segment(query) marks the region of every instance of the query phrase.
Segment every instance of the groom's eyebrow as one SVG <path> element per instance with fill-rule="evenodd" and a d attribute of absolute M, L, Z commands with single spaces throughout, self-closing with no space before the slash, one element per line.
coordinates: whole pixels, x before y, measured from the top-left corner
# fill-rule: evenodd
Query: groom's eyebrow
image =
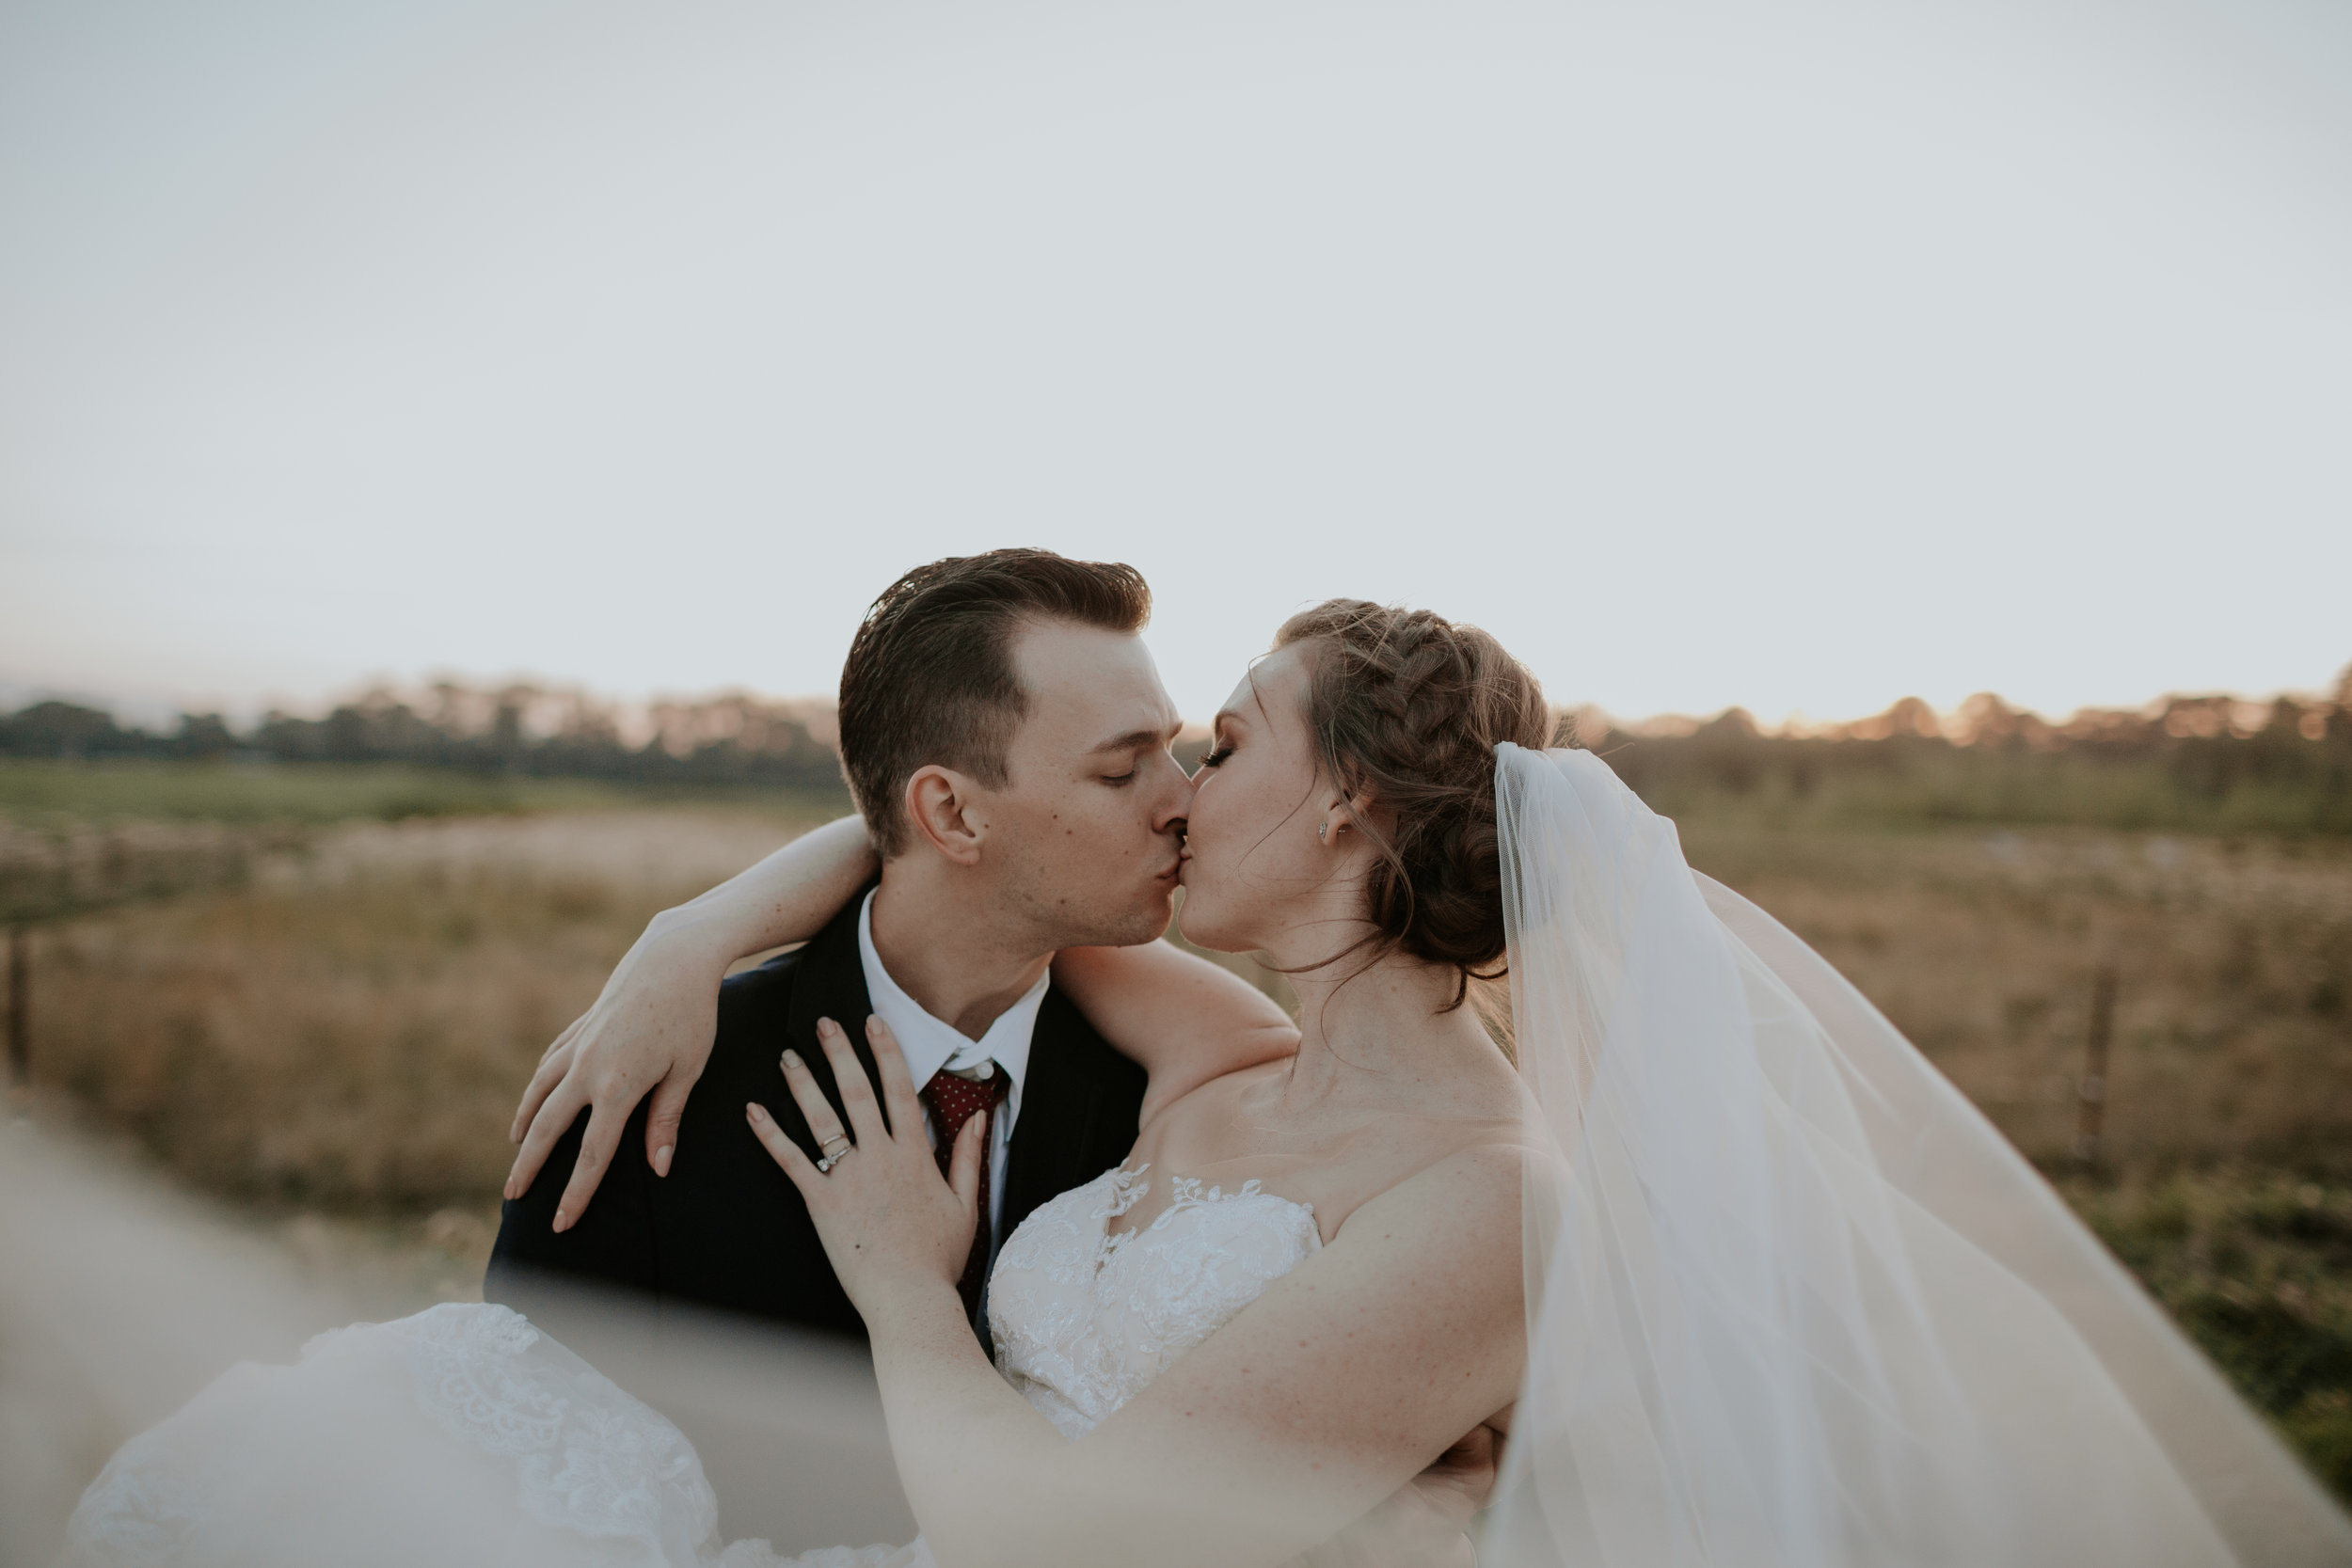
<path fill-rule="evenodd" d="M 1088 754 L 1151 749 L 1171 744 L 1182 728 L 1181 721 L 1171 720 L 1158 727 L 1141 726 L 1099 743 Z"/>
<path fill-rule="evenodd" d="M 1161 745 L 1167 737 L 1166 732 L 1156 729 L 1136 729 L 1104 741 L 1094 747 L 1089 754 L 1143 749 Z"/>

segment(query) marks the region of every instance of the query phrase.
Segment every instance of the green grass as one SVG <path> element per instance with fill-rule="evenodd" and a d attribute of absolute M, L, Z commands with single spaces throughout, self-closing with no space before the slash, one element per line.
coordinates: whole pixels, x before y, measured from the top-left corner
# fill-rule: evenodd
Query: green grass
<path fill-rule="evenodd" d="M 130 820 L 264 825 L 319 826 L 346 821 L 628 808 L 650 802 L 740 803 L 751 806 L 849 810 L 845 791 L 739 789 L 683 792 L 592 780 L 484 775 L 395 765 L 339 764 L 120 762 L 70 763 L 16 760 L 0 763 L 0 816 L 29 825 Z"/>
<path fill-rule="evenodd" d="M 2227 1167 L 2118 1180 L 2069 1180 L 2060 1185 L 2071 1203 L 2337 1496 L 2352 1501 L 2352 1186 L 2274 1169 Z"/>
<path fill-rule="evenodd" d="M 2205 773 L 2152 755 L 2114 756 L 1949 746 L 1940 741 L 1836 742 L 1769 737 L 1611 738 L 1607 759 L 1653 808 L 1669 816 L 1785 830 L 1837 831 L 1962 824 L 2076 827 L 2183 833 L 2342 837 L 2352 833 L 2352 766 L 2339 753 L 2301 743 L 2269 774 L 2247 768 Z"/>

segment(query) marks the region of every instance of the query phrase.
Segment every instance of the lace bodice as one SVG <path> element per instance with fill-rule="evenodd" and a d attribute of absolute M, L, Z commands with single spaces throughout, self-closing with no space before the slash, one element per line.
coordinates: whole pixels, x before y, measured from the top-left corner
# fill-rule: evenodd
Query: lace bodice
<path fill-rule="evenodd" d="M 924 1544 L 828 1549 L 780 1560 L 759 1540 L 721 1544 L 715 1500 L 693 1449 L 675 1426 L 503 1306 L 449 1304 L 395 1323 L 358 1325 L 317 1338 L 295 1367 L 235 1367 L 177 1414 L 125 1446 L 81 1499 L 63 1560 L 77 1568 L 180 1568 L 348 1560 L 365 1540 L 370 1562 L 495 1561 L 509 1568 L 930 1568 Z M 1107 1227 L 1150 1193 L 1146 1171 L 1114 1170 L 1038 1208 L 1007 1241 L 993 1273 L 989 1310 L 1000 1372 L 1068 1438 L 1087 1432 L 1321 1245 L 1311 1209 L 1247 1183 L 1231 1194 L 1176 1177 L 1169 1209 L 1141 1229 L 1112 1236 Z"/>
<path fill-rule="evenodd" d="M 1321 1241 L 1310 1206 L 1263 1192 L 1254 1179 L 1231 1194 L 1181 1176 L 1172 1180 L 1173 1203 L 1146 1227 L 1113 1235 L 1108 1222 L 1131 1211 L 1151 1190 L 1147 1168 L 1113 1170 L 1034 1210 L 1001 1249 L 991 1281 L 988 1312 L 1000 1372 L 1067 1437 L 1077 1437 L 1120 1406 L 1186 1351 L 1201 1342 L 1278 1278 L 1320 1248 Z"/>

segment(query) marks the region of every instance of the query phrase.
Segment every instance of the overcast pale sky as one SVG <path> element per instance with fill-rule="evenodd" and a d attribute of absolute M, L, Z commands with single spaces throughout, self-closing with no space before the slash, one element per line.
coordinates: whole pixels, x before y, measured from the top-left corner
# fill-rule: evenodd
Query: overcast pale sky
<path fill-rule="evenodd" d="M 1744 0 L 936 3 L 771 0 L 9 0 L 0 7 L 0 688 L 200 703 L 309 702 L 369 677 L 528 673 L 612 691 L 827 691 L 865 604 L 914 562 L 1016 542 L 1141 565 L 1160 596 L 1152 641 L 1181 706 L 1205 716 L 1286 611 L 1334 593 L 1419 603 L 1490 626 L 1565 699 L 1617 711 L 1859 715 L 1915 692 L 1944 707 L 1982 688 L 2050 711 L 2181 689 L 2322 688 L 2352 651 L 2352 8 L 2322 0 Z"/>

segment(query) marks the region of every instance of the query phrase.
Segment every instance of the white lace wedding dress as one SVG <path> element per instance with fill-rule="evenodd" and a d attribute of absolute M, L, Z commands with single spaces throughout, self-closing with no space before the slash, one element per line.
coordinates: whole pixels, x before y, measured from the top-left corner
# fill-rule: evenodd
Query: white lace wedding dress
<path fill-rule="evenodd" d="M 293 1367 L 236 1366 L 178 1413 L 124 1446 L 85 1495 L 72 1521 L 64 1563 L 119 1568 L 249 1568 L 284 1563 L 641 1565 L 656 1568 L 912 1568 L 930 1562 L 920 1540 L 903 1546 L 836 1547 L 782 1560 L 763 1541 L 719 1542 L 716 1499 L 691 1447 L 674 1425 L 503 1306 L 445 1305 L 395 1323 L 356 1325 L 318 1337 Z M 1041 1205 L 1009 1237 L 992 1274 L 989 1310 L 1000 1372 L 1068 1438 L 1084 1434 L 1321 1245 L 1311 1210 L 1248 1183 L 1231 1194 L 1177 1177 L 1170 1207 L 1144 1229 L 1111 1235 L 1107 1226 L 1149 1193 L 1148 1172 L 1119 1169 Z"/>

